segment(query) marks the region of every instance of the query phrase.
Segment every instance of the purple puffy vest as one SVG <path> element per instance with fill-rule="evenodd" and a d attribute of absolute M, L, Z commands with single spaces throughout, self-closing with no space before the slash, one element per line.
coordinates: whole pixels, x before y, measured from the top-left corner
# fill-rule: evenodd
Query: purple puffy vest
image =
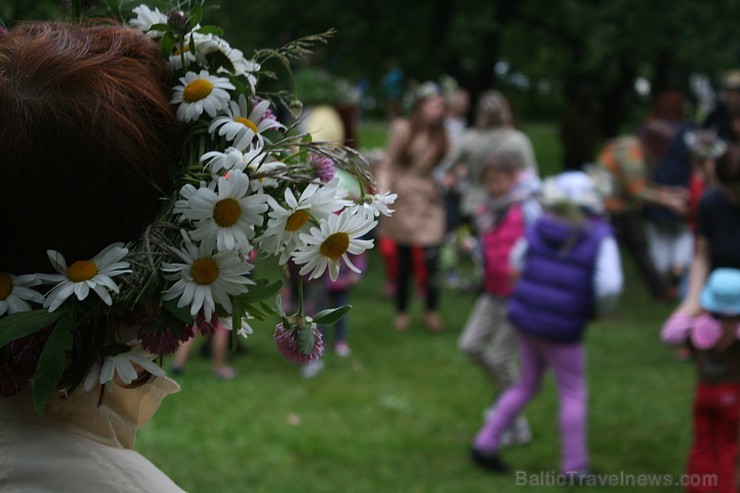
<path fill-rule="evenodd" d="M 594 314 L 593 279 L 596 259 L 602 240 L 611 234 L 611 227 L 602 220 L 592 219 L 583 224 L 576 226 L 554 218 L 546 214 L 531 226 L 526 232 L 527 248 L 522 275 L 516 282 L 508 303 L 508 318 L 518 330 L 555 342 L 568 343 L 580 341 L 587 324 Z"/>

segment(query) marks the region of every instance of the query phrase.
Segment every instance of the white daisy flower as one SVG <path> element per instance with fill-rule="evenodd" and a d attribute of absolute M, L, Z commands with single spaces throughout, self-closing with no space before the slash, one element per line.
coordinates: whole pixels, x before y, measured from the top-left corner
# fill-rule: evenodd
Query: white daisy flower
<path fill-rule="evenodd" d="M 243 52 L 230 46 L 228 42 L 221 37 L 211 34 L 193 33 L 195 46 L 195 54 L 200 64 L 204 66 L 209 66 L 208 56 L 217 51 L 220 51 L 228 62 L 223 66 L 219 67 L 218 72 L 225 72 L 237 76 L 245 76 L 253 94 L 255 91 L 257 80 L 255 75 L 261 68 L 259 64 L 245 58 Z"/>
<path fill-rule="evenodd" d="M 209 126 L 209 132 L 214 133 L 218 128 L 218 134 L 233 142 L 234 147 L 245 150 L 252 142 L 256 138 L 261 145 L 264 141 L 271 142 L 263 136 L 264 132 L 271 129 L 281 129 L 285 127 L 277 121 L 269 110 L 270 102 L 265 100 L 256 103 L 250 113 L 245 95 L 241 94 L 238 101 L 230 101 L 225 111 L 226 115 L 215 118 Z"/>
<path fill-rule="evenodd" d="M 151 37 L 158 38 L 163 35 L 163 31 L 148 31 L 154 24 L 167 24 L 167 15 L 161 12 L 156 7 L 154 10 L 143 4 L 133 9 L 133 13 L 137 16 L 129 20 L 129 25 L 145 33 Z"/>
<path fill-rule="evenodd" d="M 253 159 L 247 163 L 246 171 L 250 177 L 250 189 L 254 192 L 261 192 L 267 188 L 275 188 L 280 185 L 280 181 L 274 176 L 273 172 L 279 169 L 286 168 L 287 164 L 272 159 L 269 155 L 265 155 L 263 159 Z"/>
<path fill-rule="evenodd" d="M 198 188 L 191 184 L 185 184 L 180 188 L 179 194 L 181 198 L 175 201 L 173 209 L 173 216 L 180 216 L 181 221 L 186 219 L 184 216 L 185 212 L 190 210 L 190 206 L 189 201 L 193 196 L 197 194 Z M 217 184 L 216 180 L 209 183 L 202 181 L 200 183 L 200 188 L 209 188 L 214 191 Z"/>
<path fill-rule="evenodd" d="M 123 243 L 115 243 L 110 245 L 90 260 L 80 260 L 76 261 L 68 267 L 65 259 L 61 253 L 53 250 L 47 250 L 47 254 L 54 268 L 59 274 L 37 274 L 36 277 L 46 282 L 54 282 L 58 283 L 45 296 L 44 305 L 51 312 L 57 309 L 68 298 L 73 294 L 80 300 L 84 300 L 88 295 L 91 288 L 108 306 L 112 304 L 110 292 L 119 293 L 119 288 L 112 278 L 119 275 L 132 272 L 129 263 L 121 260 L 128 254 L 128 250 Z"/>
<path fill-rule="evenodd" d="M 172 249 L 184 262 L 182 263 L 163 263 L 162 269 L 166 274 L 166 278 L 176 282 L 162 294 L 164 300 L 179 298 L 178 307 L 190 306 L 190 314 L 195 317 L 202 308 L 206 319 L 210 319 L 215 311 L 217 303 L 229 313 L 232 309 L 230 296 L 237 296 L 248 291 L 247 285 L 255 282 L 247 277 L 254 265 L 243 262 L 235 250 L 214 253 L 214 242 L 204 241 L 198 247 L 192 242 L 186 232 L 182 230 L 183 244 L 182 249 Z"/>
<path fill-rule="evenodd" d="M 224 152 L 216 151 L 211 151 L 206 153 L 201 156 L 200 161 L 205 162 L 214 178 L 220 175 L 233 169 L 246 172 L 247 167 L 259 167 L 259 164 L 267 158 L 268 154 L 264 152 L 262 147 L 259 144 L 250 146 L 245 152 L 234 147 L 227 148 Z"/>
<path fill-rule="evenodd" d="M 388 206 L 394 203 L 397 197 L 397 194 L 392 194 L 388 191 L 383 194 L 367 195 L 364 198 L 356 199 L 350 210 L 354 213 L 366 214 L 370 217 L 377 217 L 381 214 L 389 217 L 395 211 L 389 208 Z"/>
<path fill-rule="evenodd" d="M 179 45 L 176 45 L 173 52 L 168 59 L 169 64 L 173 71 L 178 71 L 187 68 L 198 61 L 202 61 L 201 66 L 208 66 L 208 63 L 203 58 L 196 55 L 201 44 L 206 44 L 213 35 L 194 32 L 202 26 L 196 25 L 192 31 L 184 36 L 184 52 L 180 52 Z M 196 52 L 191 51 L 191 39 Z"/>
<path fill-rule="evenodd" d="M 104 357 L 102 365 L 97 361 L 83 381 L 83 390 L 88 393 L 98 384 L 105 385 L 107 390 L 112 390 L 112 385 L 116 376 L 122 384 L 127 385 L 139 378 L 138 366 L 155 376 L 164 377 L 166 373 L 153 361 L 156 356 L 140 347 L 140 340 L 133 340 L 126 344 L 119 344 L 121 351 L 116 354 Z"/>
<path fill-rule="evenodd" d="M 39 279 L 29 275 L 17 276 L 4 272 L 0 272 L 0 317 L 6 313 L 11 314 L 32 310 L 31 306 L 28 302 L 42 304 L 45 298 L 36 291 L 30 288 L 41 283 Z"/>
<path fill-rule="evenodd" d="M 328 217 L 341 210 L 346 205 L 342 198 L 341 189 L 336 188 L 334 181 L 331 186 L 323 186 L 317 182 L 313 182 L 304 189 L 299 198 L 296 198 L 292 190 L 288 188 L 284 191 L 285 206 L 279 203 L 271 197 L 267 198 L 271 209 L 268 214 L 269 218 L 266 230 L 260 238 L 260 245 L 263 250 L 276 256 L 282 249 L 282 254 L 279 260 L 279 264 L 285 264 L 294 250 L 300 243 L 299 235 L 310 231 L 312 217 L 316 220 Z"/>
<path fill-rule="evenodd" d="M 237 334 L 245 339 L 247 339 L 249 335 L 253 334 L 253 328 L 248 324 L 247 320 L 252 317 L 247 314 L 241 319 L 241 327 L 238 329 Z M 222 324 L 227 330 L 232 331 L 233 329 L 233 321 L 231 317 L 225 317 L 220 319 Z"/>
<path fill-rule="evenodd" d="M 348 253 L 357 255 L 362 253 L 373 246 L 373 240 L 365 240 L 359 239 L 374 228 L 378 222 L 359 214 L 351 214 L 346 210 L 338 215 L 333 215 L 321 220 L 319 228 L 313 227 L 309 234 L 300 234 L 300 240 L 304 243 L 297 248 L 292 257 L 295 263 L 301 265 L 300 275 L 309 275 L 309 279 L 319 278 L 328 268 L 330 278 L 335 281 L 338 277 L 340 266 L 340 258 L 352 270 L 359 273 L 359 269 L 353 265 L 349 258 Z"/>
<path fill-rule="evenodd" d="M 221 110 L 225 109 L 229 104 L 230 96 L 227 90 L 234 90 L 235 86 L 227 79 L 210 75 L 207 70 L 202 70 L 199 74 L 192 72 L 187 72 L 184 77 L 179 78 L 181 85 L 175 85 L 171 104 L 179 104 L 176 115 L 179 121 L 186 123 L 197 120 L 204 111 L 212 118 Z"/>
<path fill-rule="evenodd" d="M 189 44 L 186 42 L 184 46 L 184 52 L 181 52 L 176 48 L 168 58 L 168 62 L 171 69 L 175 72 L 179 71 L 191 66 L 192 64 L 196 62 L 196 56 L 191 52 L 189 48 Z"/>
<path fill-rule="evenodd" d="M 192 194 L 192 189 L 187 189 L 183 199 L 187 201 L 187 205 L 180 201 L 176 204 L 177 210 L 186 219 L 193 221 L 195 229 L 190 232 L 190 236 L 198 242 L 208 238 L 215 238 L 218 251 L 231 250 L 237 247 L 249 247 L 249 241 L 255 236 L 254 227 L 262 225 L 264 220 L 262 214 L 268 210 L 267 195 L 261 194 L 249 195 L 249 177 L 241 171 L 233 169 L 225 176 L 219 177 L 215 187 L 201 187 Z"/>

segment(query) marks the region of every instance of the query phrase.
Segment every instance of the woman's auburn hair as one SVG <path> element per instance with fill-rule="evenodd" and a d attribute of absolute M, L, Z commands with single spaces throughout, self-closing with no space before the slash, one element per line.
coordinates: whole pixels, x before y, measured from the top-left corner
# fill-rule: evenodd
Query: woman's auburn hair
<path fill-rule="evenodd" d="M 111 243 L 134 241 L 154 218 L 162 205 L 160 197 L 170 189 L 178 151 L 178 125 L 171 103 L 172 74 L 155 41 L 136 30 L 118 25 L 76 25 L 52 22 L 37 22 L 18 25 L 0 39 L 0 204 L 3 239 L 0 249 L 0 270 L 18 274 L 51 271 L 46 252 L 50 248 L 61 252 L 69 262 L 90 258 Z"/>

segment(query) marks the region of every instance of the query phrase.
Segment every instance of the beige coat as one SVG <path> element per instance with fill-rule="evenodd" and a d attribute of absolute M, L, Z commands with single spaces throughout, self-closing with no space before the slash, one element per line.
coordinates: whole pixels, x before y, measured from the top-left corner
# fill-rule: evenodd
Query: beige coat
<path fill-rule="evenodd" d="M 408 143 L 409 151 L 403 152 L 410 134 L 408 121 L 400 120 L 393 123 L 391 130 L 390 142 L 386 153 L 385 160 L 379 172 L 378 182 L 381 192 L 389 191 L 398 195 L 393 207 L 395 211 L 391 217 L 382 217 L 380 224 L 380 234 L 395 240 L 398 244 L 410 246 L 435 246 L 442 243 L 446 229 L 444 205 L 441 192 L 433 176 L 433 172 L 439 163 L 434 145 L 422 137 Z"/>
<path fill-rule="evenodd" d="M 113 392 L 105 394 L 102 404 L 98 407 L 99 387 L 86 394 L 73 393 L 67 400 L 55 394 L 50 399 L 42 416 L 34 410 L 30 389 L 8 398 L 0 397 L 0 492 L 9 493 L 50 492 L 89 493 L 180 493 L 184 491 L 155 466 L 132 448 L 137 428 L 150 419 L 156 411 L 163 397 L 180 389 L 175 382 L 166 378 L 157 378 L 141 387 L 130 389 L 115 386 Z"/>

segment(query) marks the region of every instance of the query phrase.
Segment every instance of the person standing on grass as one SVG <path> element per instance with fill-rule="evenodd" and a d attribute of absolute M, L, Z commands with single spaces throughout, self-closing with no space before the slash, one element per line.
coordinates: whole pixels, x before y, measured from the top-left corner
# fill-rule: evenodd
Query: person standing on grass
<path fill-rule="evenodd" d="M 524 235 L 525 227 L 533 222 L 540 215 L 541 209 L 528 182 L 519 180 L 521 165 L 514 155 L 496 153 L 488 160 L 481 171 L 480 181 L 489 196 L 479 207 L 476 221 L 484 267 L 483 292 L 479 295 L 464 327 L 458 343 L 460 350 L 485 371 L 498 393 L 513 384 L 518 376 L 515 336 L 506 318 L 508 298 L 513 288 L 514 273 L 509 262 L 509 254 L 515 243 Z M 531 441 L 531 432 L 525 418 L 521 416 L 502 434 L 501 445 L 512 443 L 523 444 Z"/>
<path fill-rule="evenodd" d="M 542 203 L 546 212 L 530 227 L 512 251 L 513 268 L 521 273 L 515 284 L 508 303 L 509 319 L 516 331 L 519 345 L 521 372 L 519 379 L 500 396 L 492 413 L 476 436 L 471 449 L 471 457 L 475 464 L 490 471 L 504 473 L 510 470 L 499 454 L 502 434 L 538 391 L 545 371 L 549 366 L 554 374 L 560 405 L 559 419 L 562 454 L 560 471 L 569 481 L 575 481 L 590 473 L 586 441 L 586 394 L 584 333 L 590 319 L 613 310 L 622 291 L 623 279 L 619 250 L 610 225 L 602 219 L 603 208 L 601 198 L 591 178 L 583 172 L 570 171 L 548 179 L 543 186 Z"/>
<path fill-rule="evenodd" d="M 397 331 L 405 330 L 410 326 L 409 293 L 414 270 L 413 251 L 416 246 L 423 250 L 425 277 L 424 295 L 425 299 L 424 322 L 428 330 L 435 332 L 443 330 L 443 324 L 438 314 L 439 292 L 437 274 L 439 254 L 445 232 L 445 212 L 441 193 L 433 177 L 433 172 L 449 149 L 444 122 L 446 112 L 445 101 L 440 89 L 436 84 L 427 81 L 415 90 L 413 107 L 409 118 L 398 118 L 392 123 L 388 147 L 378 178 L 378 188 L 381 193 L 390 191 L 398 195 L 393 216 L 383 217 L 380 223 L 379 235 L 393 240 L 397 246 L 398 272 L 395 297 L 396 309 L 394 324 Z"/>
<path fill-rule="evenodd" d="M 596 160 L 596 169 L 606 177 L 611 184 L 611 190 L 605 201 L 605 206 L 619 241 L 631 254 L 642 278 L 654 300 L 664 302 L 669 300 L 668 287 L 651 258 L 644 223 L 644 209 L 647 204 L 661 205 L 678 214 L 685 214 L 688 208 L 689 193 L 687 189 L 680 187 L 657 187 L 649 182 L 649 163 L 646 148 L 652 140 L 658 136 L 647 126 L 639 138 L 633 135 L 623 135 L 610 140 L 602 149 Z"/>
<path fill-rule="evenodd" d="M 694 316 L 684 312 L 674 313 L 664 325 L 661 334 L 664 342 L 671 344 L 687 344 L 692 354 L 699 379 L 693 408 L 694 420 L 694 436 L 686 472 L 704 485 L 686 488 L 689 493 L 735 493 L 736 458 L 738 453 L 738 427 L 740 423 L 740 269 L 719 268 L 712 272 L 700 297 L 700 303 L 703 313 Z M 706 483 L 707 478 L 717 478 L 716 484 Z"/>
<path fill-rule="evenodd" d="M 686 296 L 676 311 L 695 315 L 701 313 L 700 295 L 709 273 L 719 267 L 740 268 L 740 194 L 740 145 L 730 145 L 726 152 L 718 158 L 715 166 L 713 181 L 718 185 L 708 188 L 699 201 L 697 216 L 697 227 L 694 252 L 689 274 L 689 284 Z"/>
<path fill-rule="evenodd" d="M 499 91 L 491 90 L 483 93 L 477 101 L 474 125 L 463 134 L 456 145 L 440 164 L 440 171 L 443 175 L 444 185 L 450 187 L 455 186 L 462 187 L 460 211 L 464 219 L 471 220 L 475 216 L 478 205 L 485 199 L 486 194 L 478 180 L 481 169 L 490 156 L 498 152 L 515 155 L 518 161 L 530 177 L 536 177 L 538 172 L 533 146 L 526 134 L 514 128 L 512 112 L 508 101 Z"/>

